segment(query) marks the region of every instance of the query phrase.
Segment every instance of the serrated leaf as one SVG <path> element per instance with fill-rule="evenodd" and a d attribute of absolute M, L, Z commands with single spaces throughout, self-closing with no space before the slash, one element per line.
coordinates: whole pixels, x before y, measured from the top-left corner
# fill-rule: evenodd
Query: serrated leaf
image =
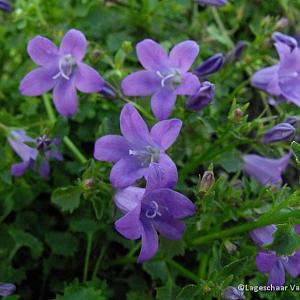
<path fill-rule="evenodd" d="M 160 243 L 160 248 L 161 252 L 169 258 L 173 258 L 175 256 L 180 255 L 184 255 L 185 248 L 185 244 L 183 240 L 169 240 L 162 237 L 161 236 Z"/>
<path fill-rule="evenodd" d="M 77 241 L 75 237 L 71 234 L 67 232 L 51 232 L 46 235 L 46 241 L 49 246 L 54 254 L 65 256 L 73 256 L 77 249 Z"/>
<path fill-rule="evenodd" d="M 157 289 L 156 299 L 161 300 L 174 300 L 176 295 L 179 293 L 179 288 L 170 281 L 165 286 L 158 288 Z"/>
<path fill-rule="evenodd" d="M 150 261 L 143 264 L 143 269 L 151 276 L 153 280 L 157 280 L 159 279 L 164 283 L 165 283 L 168 277 L 168 272 L 166 264 L 164 261 Z"/>
<path fill-rule="evenodd" d="M 273 236 L 274 236 L 273 243 L 266 248 L 275 251 L 278 256 L 285 255 L 283 256 L 288 256 L 293 254 L 300 246 L 300 236 L 295 232 L 294 227 L 287 224 L 285 225 L 277 225 L 277 229 Z"/>
<path fill-rule="evenodd" d="M 64 187 L 54 190 L 51 196 L 51 202 L 55 204 L 60 208 L 62 212 L 73 212 L 80 204 L 80 200 L 82 193 L 82 189 L 78 186 L 67 186 L 69 187 Z"/>
<path fill-rule="evenodd" d="M 199 288 L 195 285 L 191 284 L 182 288 L 182 289 L 176 297 L 175 300 L 191 300 L 195 299 L 195 298 L 199 293 Z"/>

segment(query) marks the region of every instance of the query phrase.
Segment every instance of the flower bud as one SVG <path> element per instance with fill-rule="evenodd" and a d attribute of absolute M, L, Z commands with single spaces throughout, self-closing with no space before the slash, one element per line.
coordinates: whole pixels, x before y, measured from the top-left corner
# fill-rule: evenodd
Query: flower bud
<path fill-rule="evenodd" d="M 229 286 L 224 290 L 223 297 L 224 300 L 246 300 L 245 296 L 243 291 L 236 288 L 237 287 Z"/>
<path fill-rule="evenodd" d="M 215 181 L 215 179 L 213 171 L 207 170 L 209 171 L 205 171 L 199 185 L 198 190 L 200 192 L 205 193 L 214 185 Z"/>
<path fill-rule="evenodd" d="M 295 116 L 289 116 L 284 122 L 284 123 L 288 123 L 292 125 L 295 129 L 297 129 L 299 121 L 299 118 Z"/>
<path fill-rule="evenodd" d="M 221 6 L 227 4 L 227 0 L 198 0 L 198 3 L 202 5 L 218 6 Z"/>
<path fill-rule="evenodd" d="M 284 28 L 289 26 L 289 20 L 286 18 L 281 18 L 276 24 L 276 28 L 279 29 Z"/>
<path fill-rule="evenodd" d="M 100 90 L 100 94 L 104 95 L 102 96 L 108 99 L 114 99 L 116 98 L 116 94 L 112 86 L 106 82 L 105 82 L 103 86 L 102 90 Z"/>
<path fill-rule="evenodd" d="M 265 133 L 262 141 L 265 143 L 272 143 L 280 141 L 290 141 L 295 135 L 296 130 L 295 129 L 291 124 L 287 123 L 280 123 L 270 129 Z"/>
<path fill-rule="evenodd" d="M 95 184 L 94 180 L 91 178 L 87 178 L 89 179 L 85 179 L 83 183 L 84 187 L 84 188 L 89 189 L 93 188 Z"/>
<path fill-rule="evenodd" d="M 10 12 L 12 11 L 12 7 L 9 1 L 7 0 L 0 0 L 0 9 L 6 12 Z"/>
<path fill-rule="evenodd" d="M 239 123 L 241 119 L 243 116 L 243 112 L 240 108 L 236 108 L 234 111 L 233 120 L 237 123 Z"/>
<path fill-rule="evenodd" d="M 10 283 L 0 283 L 0 296 L 4 296 L 2 297 L 8 296 L 14 293 L 16 289 L 15 285 Z"/>
<path fill-rule="evenodd" d="M 210 103 L 213 99 L 215 94 L 215 85 L 207 81 L 204 81 L 196 94 L 188 98 L 186 104 L 187 109 L 197 111 L 201 110 L 205 107 L 210 104 Z"/>
<path fill-rule="evenodd" d="M 227 251 L 230 255 L 233 255 L 237 250 L 237 246 L 229 241 L 230 240 L 225 240 L 224 245 Z"/>
<path fill-rule="evenodd" d="M 203 77 L 214 73 L 220 70 L 223 65 L 224 62 L 224 58 L 222 53 L 218 53 L 212 56 L 207 59 L 194 70 L 195 74 L 199 77 Z"/>
<path fill-rule="evenodd" d="M 227 54 L 225 59 L 226 63 L 229 63 L 240 59 L 243 53 L 248 46 L 248 43 L 244 41 L 239 41 L 229 53 Z"/>
<path fill-rule="evenodd" d="M 298 46 L 297 40 L 296 39 L 292 37 L 279 32 L 275 32 L 272 34 L 272 38 L 274 42 L 278 42 L 283 43 L 290 47 L 292 49 L 293 49 Z"/>

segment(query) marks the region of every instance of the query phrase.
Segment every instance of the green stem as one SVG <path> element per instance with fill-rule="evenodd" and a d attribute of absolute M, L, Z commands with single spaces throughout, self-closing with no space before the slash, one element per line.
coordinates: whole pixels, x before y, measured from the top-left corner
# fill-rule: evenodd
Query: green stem
<path fill-rule="evenodd" d="M 88 233 L 87 236 L 87 248 L 85 258 L 84 268 L 83 275 L 83 282 L 85 282 L 87 281 L 88 271 L 89 264 L 91 251 L 93 238 L 93 233 Z"/>
<path fill-rule="evenodd" d="M 187 269 L 185 268 L 181 265 L 174 261 L 175 260 L 169 259 L 167 257 L 166 261 L 171 267 L 175 268 L 178 272 L 179 273 L 183 276 L 197 283 L 199 283 L 199 279 L 198 276 L 191 272 Z"/>
<path fill-rule="evenodd" d="M 76 146 L 69 137 L 65 136 L 63 139 L 63 141 L 68 148 L 78 160 L 80 162 L 83 164 L 84 164 L 88 161 L 87 160 L 85 157 Z M 49 97 L 47 94 L 45 94 L 41 97 L 43 97 L 44 105 L 46 109 L 49 120 L 50 121 L 52 125 L 56 122 L 56 118 L 54 110 Z"/>
<path fill-rule="evenodd" d="M 41 4 L 41 1 L 39 0 L 37 0 L 35 4 L 35 8 L 38 18 L 43 26 L 46 27 L 48 26 L 47 21 L 46 21 L 40 8 Z"/>
<path fill-rule="evenodd" d="M 194 239 L 191 243 L 193 245 L 198 245 L 207 243 L 214 240 L 219 239 L 235 236 L 248 231 L 258 228 L 273 224 L 283 223 L 288 221 L 291 218 L 300 218 L 300 211 L 294 210 L 294 211 L 278 213 L 276 215 L 272 214 L 273 215 L 263 217 L 256 221 L 247 223 L 231 228 L 223 230 L 206 235 Z"/>
<path fill-rule="evenodd" d="M 101 250 L 95 265 L 95 267 L 93 271 L 92 279 L 93 281 L 96 277 L 98 273 L 101 263 L 103 259 L 104 254 L 107 248 L 107 245 L 104 245 Z"/>

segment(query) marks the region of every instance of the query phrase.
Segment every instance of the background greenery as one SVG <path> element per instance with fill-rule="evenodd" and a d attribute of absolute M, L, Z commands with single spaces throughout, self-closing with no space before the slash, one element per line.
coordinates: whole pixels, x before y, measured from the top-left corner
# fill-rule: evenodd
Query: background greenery
<path fill-rule="evenodd" d="M 16 0 L 12 14 L 0 13 L 0 122 L 7 127 L 25 128 L 33 137 L 45 132 L 51 135 L 68 136 L 76 145 L 88 160 L 79 159 L 63 144 L 64 163 L 52 161 L 51 179 L 46 181 L 30 171 L 22 178 L 11 178 L 10 166 L 19 160 L 7 143 L 5 131 L 0 132 L 0 281 L 13 282 L 17 287 L 17 294 L 6 299 L 43 299 L 76 300 L 117 299 L 138 300 L 158 299 L 163 300 L 218 299 L 226 286 L 240 284 L 266 284 L 266 277 L 256 270 L 255 262 L 256 248 L 249 237 L 249 227 L 239 227 L 258 219 L 263 224 L 288 211 L 293 213 L 299 202 L 297 165 L 292 161 L 284 177 L 287 184 L 280 192 L 264 188 L 242 174 L 242 153 L 255 152 L 277 158 L 289 149 L 289 144 L 261 145 L 259 140 L 265 131 L 288 116 L 299 114 L 299 108 L 285 103 L 275 107 L 269 106 L 267 95 L 251 87 L 248 80 L 254 71 L 276 62 L 277 56 L 270 40 L 272 32 L 279 31 L 295 35 L 299 32 L 300 4 L 299 0 L 229 0 L 229 4 L 217 10 L 198 6 L 193 0 L 118 0 L 114 1 L 88 0 L 31 0 Z M 248 47 L 240 60 L 228 62 L 221 71 L 209 78 L 216 86 L 216 97 L 214 103 L 199 113 L 187 112 L 184 107 L 185 99 L 178 99 L 176 108 L 172 116 L 183 119 L 184 125 L 180 137 L 169 152 L 179 169 L 179 183 L 176 190 L 189 196 L 198 206 L 197 214 L 187 221 L 188 225 L 184 240 L 177 242 L 161 240 L 160 251 L 151 261 L 141 265 L 136 263 L 136 255 L 139 249 L 139 242 L 125 240 L 114 231 L 113 222 L 119 215 L 112 202 L 113 191 L 108 180 L 111 165 L 93 160 L 93 149 L 96 138 L 109 133 L 118 133 L 119 114 L 126 98 L 106 99 L 99 94 L 80 95 L 80 108 L 76 116 L 68 120 L 61 118 L 49 118 L 42 97 L 23 97 L 17 88 L 24 75 L 35 66 L 26 52 L 27 42 L 36 35 L 44 35 L 58 43 L 66 31 L 73 27 L 84 32 L 89 42 L 88 52 L 85 61 L 97 69 L 104 78 L 118 90 L 122 79 L 130 72 L 139 68 L 134 49 L 136 43 L 144 38 L 152 38 L 168 49 L 178 42 L 187 39 L 193 39 L 199 43 L 201 52 L 195 66 L 215 52 L 229 53 L 237 41 L 248 41 Z M 213 162 L 216 184 L 206 193 L 197 192 L 198 178 Z M 283 294 L 267 293 L 252 294 L 252 299 L 298 299 L 298 293 L 287 292 Z M 149 99 L 136 100 L 144 117 L 151 126 L 154 120 L 149 117 Z M 288 277 L 286 281 L 300 284 L 300 280 Z M 244 115 L 238 119 L 235 109 L 241 109 Z M 94 184 L 90 186 L 85 179 L 92 179 Z"/>

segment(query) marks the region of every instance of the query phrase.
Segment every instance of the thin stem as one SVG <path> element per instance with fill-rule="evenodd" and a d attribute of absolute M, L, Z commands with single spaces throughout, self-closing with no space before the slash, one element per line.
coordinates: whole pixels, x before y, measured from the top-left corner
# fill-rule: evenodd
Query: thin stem
<path fill-rule="evenodd" d="M 92 279 L 93 281 L 96 277 L 100 268 L 101 263 L 103 259 L 104 254 L 107 248 L 107 245 L 104 245 L 102 248 L 98 257 L 93 271 Z"/>
<path fill-rule="evenodd" d="M 300 211 L 295 210 L 288 212 L 274 214 L 262 217 L 258 220 L 254 222 L 247 223 L 231 228 L 223 230 L 206 235 L 200 237 L 195 239 L 190 243 L 193 245 L 198 245 L 207 243 L 214 240 L 219 239 L 236 236 L 242 233 L 250 231 L 257 228 L 263 227 L 268 225 L 282 223 L 287 222 L 291 218 L 300 218 Z"/>
<path fill-rule="evenodd" d="M 171 267 L 175 268 L 178 272 L 179 273 L 183 276 L 189 279 L 195 281 L 193 282 L 199 283 L 199 279 L 198 276 L 191 272 L 187 269 L 183 267 L 183 266 L 171 259 L 168 259 L 167 257 L 166 261 Z"/>
<path fill-rule="evenodd" d="M 85 282 L 87 281 L 88 271 L 89 264 L 91 252 L 93 237 L 93 233 L 88 233 L 87 236 L 87 248 L 85 258 L 84 268 L 83 275 L 83 282 Z"/>
<path fill-rule="evenodd" d="M 88 161 L 87 160 L 85 157 L 72 141 L 69 137 L 65 136 L 63 139 L 63 141 L 68 148 L 78 160 L 80 162 L 83 164 L 84 164 Z M 41 97 L 43 97 L 44 105 L 46 109 L 49 120 L 50 121 L 52 125 L 56 122 L 56 118 L 54 110 L 49 97 L 47 94 L 45 94 Z"/>

